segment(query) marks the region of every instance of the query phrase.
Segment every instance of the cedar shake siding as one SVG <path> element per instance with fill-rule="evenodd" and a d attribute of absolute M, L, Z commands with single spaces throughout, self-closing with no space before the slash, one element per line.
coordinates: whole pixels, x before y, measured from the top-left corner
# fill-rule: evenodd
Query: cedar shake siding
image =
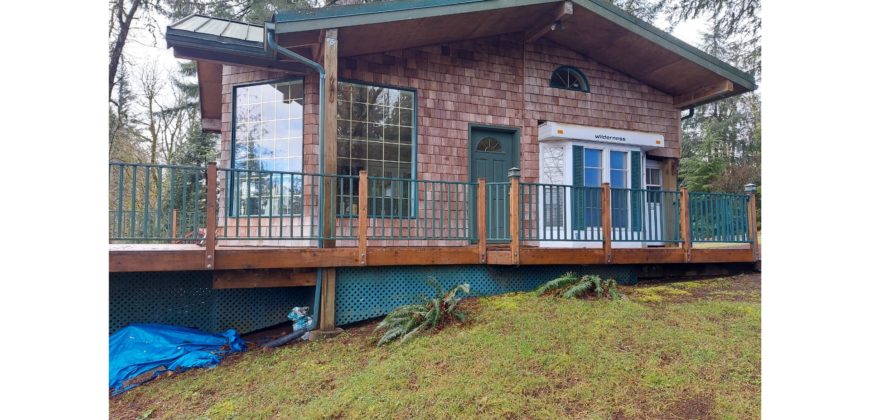
<path fill-rule="evenodd" d="M 650 156 L 678 158 L 680 154 L 680 111 L 673 107 L 673 97 L 545 39 L 525 44 L 520 33 L 433 46 L 339 59 L 339 79 L 343 80 L 415 89 L 417 105 L 417 178 L 425 180 L 468 181 L 468 124 L 511 126 L 521 130 L 520 158 L 523 181 L 538 181 L 538 124 L 545 121 L 647 132 L 664 135 L 665 148 L 648 152 Z M 257 70 L 239 66 L 224 65 L 223 76 L 221 166 L 229 166 L 231 139 L 232 86 L 266 80 L 288 78 L 280 72 Z M 305 76 L 304 147 L 304 172 L 317 172 L 317 144 L 318 80 L 315 72 Z M 588 78 L 591 94 L 548 87 L 551 72 L 561 65 L 572 65 L 582 70 Z"/>

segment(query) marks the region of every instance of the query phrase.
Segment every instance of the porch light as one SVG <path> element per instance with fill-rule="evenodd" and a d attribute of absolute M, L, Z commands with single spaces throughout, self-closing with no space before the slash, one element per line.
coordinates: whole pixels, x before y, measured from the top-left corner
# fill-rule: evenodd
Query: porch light
<path fill-rule="evenodd" d="M 752 183 L 751 183 L 744 185 L 744 191 L 751 194 L 755 194 L 757 189 L 756 185 Z"/>

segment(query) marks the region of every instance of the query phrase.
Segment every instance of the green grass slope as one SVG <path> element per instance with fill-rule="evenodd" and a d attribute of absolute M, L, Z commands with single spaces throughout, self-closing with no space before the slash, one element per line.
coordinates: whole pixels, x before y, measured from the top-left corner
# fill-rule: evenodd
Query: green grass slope
<path fill-rule="evenodd" d="M 518 294 L 467 300 L 459 306 L 469 314 L 468 323 L 421 336 L 402 345 L 375 346 L 378 337 L 372 334 L 373 323 L 353 328 L 336 338 L 320 342 L 303 343 L 268 351 L 258 349 L 229 359 L 216 369 L 191 371 L 149 383 L 109 402 L 112 418 L 404 418 L 415 417 L 438 418 L 669 418 L 756 418 L 760 416 L 760 277 L 747 275 L 720 279 L 621 287 L 628 299 L 617 301 L 583 301 Z"/>

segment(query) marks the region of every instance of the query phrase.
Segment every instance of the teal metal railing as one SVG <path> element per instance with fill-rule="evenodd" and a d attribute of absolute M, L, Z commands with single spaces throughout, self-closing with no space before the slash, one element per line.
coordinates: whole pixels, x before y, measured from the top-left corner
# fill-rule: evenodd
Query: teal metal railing
<path fill-rule="evenodd" d="M 234 240 L 328 240 L 353 239 L 357 238 L 356 225 L 352 220 L 356 213 L 349 205 L 358 190 L 359 177 L 346 175 L 327 175 L 296 172 L 219 168 L 218 175 L 222 186 L 218 217 L 220 227 L 218 238 Z M 319 223 L 321 202 L 318 196 L 321 184 L 333 191 L 332 207 L 335 211 L 336 222 L 334 232 L 327 234 L 322 231 Z"/>
<path fill-rule="evenodd" d="M 205 168 L 183 166 L 114 162 L 109 162 L 109 243 L 195 243 L 202 239 L 205 229 L 206 218 L 205 213 L 206 199 Z"/>
<path fill-rule="evenodd" d="M 520 183 L 520 212 L 522 216 L 519 226 L 521 241 L 602 241 L 601 224 L 601 203 L 602 187 L 577 187 L 566 185 L 531 183 Z"/>
<path fill-rule="evenodd" d="M 651 242 L 672 243 L 681 242 L 680 219 L 680 191 L 673 191 L 638 189 L 629 189 L 611 188 L 611 241 L 616 242 Z"/>
<path fill-rule="evenodd" d="M 745 243 L 753 241 L 749 231 L 748 210 L 749 195 L 744 194 L 695 192 L 690 192 L 688 200 L 689 204 L 690 233 L 692 242 Z"/>
<path fill-rule="evenodd" d="M 447 240 L 470 241 L 474 236 L 473 221 L 476 185 L 463 182 L 437 181 L 376 177 L 369 177 L 368 196 L 368 239 L 388 241 L 397 240 Z M 358 200 L 358 196 L 353 197 Z"/>

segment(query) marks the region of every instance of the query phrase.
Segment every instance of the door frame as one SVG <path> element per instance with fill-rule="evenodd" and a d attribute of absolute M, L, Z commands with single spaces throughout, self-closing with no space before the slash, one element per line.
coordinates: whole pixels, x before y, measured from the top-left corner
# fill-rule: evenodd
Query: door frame
<path fill-rule="evenodd" d="M 473 162 L 472 158 L 474 149 L 471 140 L 472 133 L 475 129 L 482 130 L 496 131 L 504 133 L 512 134 L 512 138 L 513 154 L 512 158 L 516 163 L 518 168 L 522 170 L 519 151 L 520 145 L 520 136 L 521 128 L 512 126 L 479 124 L 475 123 L 469 123 L 466 138 L 468 145 L 468 153 L 467 157 L 468 163 L 467 167 L 468 171 L 469 182 L 476 185 L 477 181 L 476 179 L 472 179 L 472 172 Z"/>
<path fill-rule="evenodd" d="M 471 224 L 473 236 L 476 237 L 478 232 L 477 221 L 477 179 L 472 179 L 473 167 L 473 158 L 474 146 L 472 143 L 472 132 L 476 130 L 484 130 L 495 131 L 512 135 L 512 143 L 513 149 L 512 154 L 512 158 L 516 163 L 516 167 L 520 169 L 520 173 L 522 173 L 522 166 L 520 158 L 520 153 L 521 127 L 473 123 L 469 123 L 468 126 L 466 140 L 468 144 L 467 153 L 467 159 L 468 163 L 467 168 L 468 172 L 469 183 L 473 185 L 472 189 L 473 191 L 474 203 L 470 203 L 473 210 Z M 477 239 L 471 239 L 470 243 L 477 243 Z"/>

